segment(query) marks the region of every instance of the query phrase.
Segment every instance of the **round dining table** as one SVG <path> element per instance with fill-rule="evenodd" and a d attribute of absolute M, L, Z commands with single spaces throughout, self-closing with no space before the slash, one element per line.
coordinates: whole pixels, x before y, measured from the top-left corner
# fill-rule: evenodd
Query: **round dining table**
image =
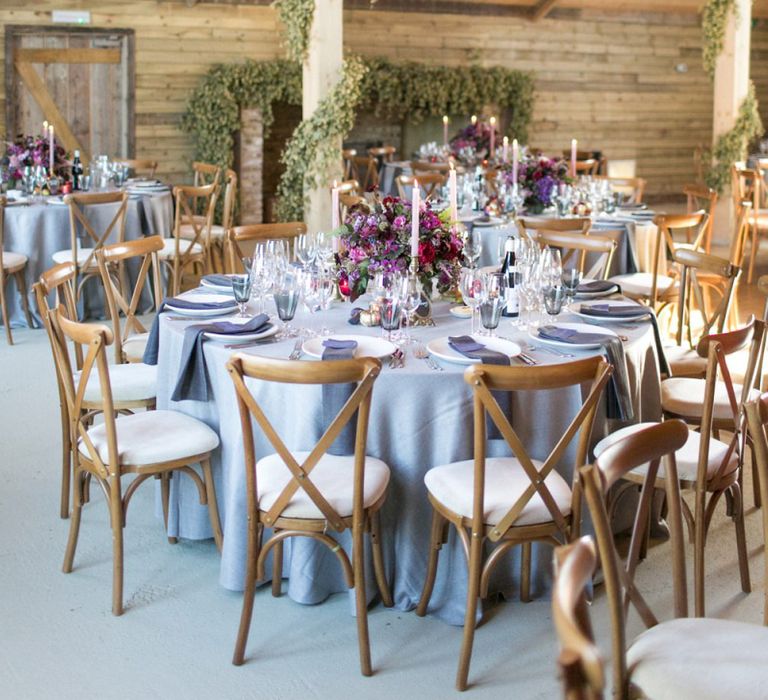
<path fill-rule="evenodd" d="M 383 544 L 386 569 L 397 610 L 411 610 L 418 602 L 426 571 L 431 513 L 423 478 L 431 467 L 473 457 L 472 392 L 463 377 L 465 366 L 438 360 L 436 370 L 406 348 L 405 366 L 393 370 L 386 362 L 373 390 L 367 453 L 386 462 L 392 471 L 387 500 L 382 512 Z M 162 314 L 160 319 L 157 408 L 178 410 L 204 421 L 219 434 L 221 442 L 212 459 L 224 537 L 219 583 L 227 589 L 242 591 L 246 566 L 247 521 L 243 441 L 234 387 L 224 365 L 235 351 L 286 359 L 295 347 L 294 338 L 235 348 L 209 340 L 203 346 L 210 391 L 208 401 L 172 401 L 186 327 L 201 320 Z M 290 450 L 311 450 L 324 430 L 321 387 L 250 382 L 255 397 Z M 544 459 L 581 405 L 583 390 L 575 387 L 566 390 L 512 393 L 511 422 L 533 457 Z M 347 588 L 335 555 L 320 544 L 302 537 L 286 541 L 283 572 L 290 598 L 311 605 Z M 635 422 L 660 419 L 659 359 L 650 322 L 640 322 L 615 329 L 627 338 L 624 345 Z M 451 624 L 463 624 L 467 560 L 453 531 L 441 555 L 430 611 Z M 173 477 L 167 535 L 193 539 L 212 538 L 206 507 L 199 504 L 197 490 L 183 474 Z M 413 336 L 424 344 L 435 338 L 469 333 L 471 321 L 453 317 L 448 301 L 433 304 L 434 326 L 413 328 Z M 498 334 L 520 343 L 538 364 L 569 362 L 505 319 Z M 380 335 L 381 329 L 349 325 L 351 304 L 338 301 L 319 319 L 335 333 Z M 491 590 L 507 594 L 519 590 L 519 547 L 512 550 L 494 573 Z M 547 594 L 551 580 L 551 546 L 534 544 L 532 594 Z M 607 419 L 604 399 L 598 410 L 592 436 L 592 445 L 618 426 Z M 569 450 L 556 468 L 570 483 L 573 473 L 574 451 Z M 508 445 L 501 440 L 489 440 L 488 456 L 511 455 Z M 257 459 L 275 451 L 258 430 L 255 435 Z M 369 559 L 367 582 L 371 600 L 376 596 Z M 306 324 L 311 320 L 300 312 L 296 322 Z M 570 354 L 580 357 L 599 351 L 574 351 Z M 347 534 L 338 539 L 350 552 Z M 575 320 L 566 312 L 561 320 Z"/>

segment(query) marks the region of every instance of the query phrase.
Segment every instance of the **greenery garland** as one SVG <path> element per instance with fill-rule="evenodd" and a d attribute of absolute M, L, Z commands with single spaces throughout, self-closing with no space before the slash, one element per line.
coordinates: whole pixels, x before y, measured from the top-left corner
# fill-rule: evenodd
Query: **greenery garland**
<path fill-rule="evenodd" d="M 315 6 L 314 0 L 274 0 L 273 5 L 278 11 L 280 19 L 284 26 L 284 32 L 287 52 L 289 59 L 301 63 L 306 59 Z"/>
<path fill-rule="evenodd" d="M 529 74 L 500 67 L 483 68 L 478 66 L 430 66 L 415 62 L 397 63 L 381 58 L 347 59 L 343 72 L 342 82 L 320 106 L 321 115 L 300 125 L 287 145 L 282 160 L 286 166 L 278 191 L 287 202 L 277 205 L 281 220 L 297 220 L 302 218 L 303 193 L 310 182 L 314 182 L 331 158 L 323 144 L 333 143 L 335 137 L 343 136 L 353 127 L 356 110 L 371 109 L 380 115 L 417 123 L 426 117 L 447 114 L 472 114 L 488 104 L 510 112 L 508 134 L 525 143 L 533 109 L 533 79 Z M 273 120 L 273 102 L 302 105 L 302 69 L 298 63 L 282 60 L 264 62 L 248 62 L 214 66 L 191 95 L 182 123 L 183 130 L 193 135 L 197 159 L 227 167 L 233 163 L 234 133 L 240 128 L 240 107 L 257 108 L 262 112 L 265 139 Z"/>
<path fill-rule="evenodd" d="M 730 169 L 735 162 L 746 159 L 748 142 L 763 133 L 763 125 L 759 114 L 754 85 L 750 82 L 748 93 L 740 107 L 738 116 L 733 128 L 718 138 L 712 151 L 708 156 L 707 161 L 712 163 L 704 179 L 707 185 L 721 193 L 730 181 Z"/>
<path fill-rule="evenodd" d="M 702 13 L 702 28 L 703 38 L 702 57 L 705 70 L 710 77 L 714 79 L 716 61 L 723 48 L 726 27 L 730 13 L 738 11 L 734 0 L 707 0 Z"/>

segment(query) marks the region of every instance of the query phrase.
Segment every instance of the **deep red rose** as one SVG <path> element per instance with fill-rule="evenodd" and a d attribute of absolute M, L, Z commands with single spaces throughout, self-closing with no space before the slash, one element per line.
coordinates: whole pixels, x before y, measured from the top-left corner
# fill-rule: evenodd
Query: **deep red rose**
<path fill-rule="evenodd" d="M 429 242 L 419 242 L 418 253 L 420 262 L 424 264 L 429 264 L 433 262 L 436 256 L 434 246 Z"/>

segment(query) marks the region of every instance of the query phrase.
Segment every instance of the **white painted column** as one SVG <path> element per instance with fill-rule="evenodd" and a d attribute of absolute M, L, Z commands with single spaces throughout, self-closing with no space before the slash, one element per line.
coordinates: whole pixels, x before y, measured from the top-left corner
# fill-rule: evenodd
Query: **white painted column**
<path fill-rule="evenodd" d="M 741 105 L 747 95 L 750 75 L 750 54 L 752 7 L 752 0 L 735 0 L 735 11 L 729 15 L 724 38 L 723 50 L 717 58 L 714 82 L 713 145 L 720 136 L 733 128 Z M 729 191 L 724 191 L 716 209 L 714 237 L 715 241 L 724 243 L 730 240 L 734 223 L 734 213 Z"/>
<path fill-rule="evenodd" d="M 303 119 L 309 119 L 318 105 L 340 79 L 343 56 L 343 0 L 315 0 L 314 18 L 310 34 L 308 53 L 303 68 Z M 334 179 L 341 179 L 341 139 L 338 139 L 337 148 L 339 155 L 338 165 L 323 178 L 320 178 L 321 186 L 309 192 L 309 205 L 305 209 L 305 221 L 310 231 L 329 230 L 331 225 L 331 200 L 329 187 Z"/>

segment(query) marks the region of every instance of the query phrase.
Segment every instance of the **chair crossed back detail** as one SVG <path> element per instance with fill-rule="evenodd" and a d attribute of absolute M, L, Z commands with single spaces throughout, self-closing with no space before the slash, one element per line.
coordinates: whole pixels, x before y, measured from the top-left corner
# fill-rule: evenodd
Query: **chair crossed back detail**
<path fill-rule="evenodd" d="M 379 175 L 377 159 L 369 155 L 362 156 L 357 155 L 350 157 L 351 169 L 351 176 L 344 179 L 354 179 L 361 183 L 363 188 L 367 190 L 377 187 L 379 184 Z"/>
<path fill-rule="evenodd" d="M 495 526 L 488 536 L 491 541 L 499 541 L 515 522 L 535 493 L 540 496 L 559 531 L 569 540 L 570 528 L 544 481 L 558 463 L 573 440 L 578 436 L 575 467 L 586 462 L 589 441 L 599 399 L 613 368 L 599 356 L 558 365 L 529 367 L 515 367 L 476 365 L 468 367 L 464 375 L 465 381 L 472 387 L 474 399 L 474 486 L 473 531 L 482 531 L 483 521 L 485 453 L 486 449 L 486 414 L 492 420 L 518 460 L 530 483 L 522 494 Z M 588 395 L 539 470 L 534 463 L 527 450 L 493 395 L 492 391 L 517 391 L 562 389 L 590 382 Z"/>
<path fill-rule="evenodd" d="M 686 196 L 687 202 L 687 212 L 692 213 L 702 210 L 706 212 L 709 217 L 707 223 L 704 239 L 706 252 L 710 252 L 712 231 L 713 227 L 715 207 L 718 200 L 718 195 L 717 191 L 704 185 L 694 184 L 688 184 L 683 187 L 683 192 Z"/>
<path fill-rule="evenodd" d="M 227 168 L 225 175 L 224 197 L 223 202 L 221 225 L 225 232 L 232 226 L 234 217 L 238 179 L 236 172 Z"/>
<path fill-rule="evenodd" d="M 355 179 L 355 170 L 352 161 L 353 157 L 357 156 L 357 149 L 343 149 L 341 152 L 343 163 L 343 169 L 344 171 L 343 176 L 345 180 Z"/>
<path fill-rule="evenodd" d="M 579 268 L 584 277 L 594 279 L 607 279 L 610 273 L 611 264 L 617 245 L 617 241 L 607 236 L 557 231 L 551 231 L 544 229 L 537 229 L 535 233 L 536 238 L 541 245 L 554 247 L 561 250 L 563 268 L 567 265 Z M 598 257 L 589 270 L 585 270 L 588 253 L 596 253 Z"/>
<path fill-rule="evenodd" d="M 112 235 L 113 231 L 117 229 L 117 242 L 123 242 L 125 234 L 125 221 L 127 212 L 128 196 L 127 192 L 116 192 L 114 193 L 93 193 L 71 194 L 65 195 L 64 202 L 69 206 L 70 231 L 73 260 L 77 268 L 76 273 L 96 266 L 95 252 L 105 245 Z M 103 204 L 119 204 L 113 217 L 104 231 L 100 233 L 95 230 L 85 212 L 85 207 L 92 205 L 101 205 Z M 82 228 L 92 243 L 93 250 L 83 263 L 77 262 L 78 236 L 78 223 Z"/>
<path fill-rule="evenodd" d="M 52 331 L 49 321 L 49 314 L 52 309 L 61 305 L 69 318 L 77 318 L 77 309 L 75 295 L 75 267 L 73 263 L 68 262 L 56 265 L 43 273 L 38 281 L 33 286 L 37 306 L 53 349 L 53 342 Z M 78 370 L 82 368 L 83 360 L 82 348 L 75 345 L 75 356 L 76 366 Z M 50 305 L 47 299 L 54 294 L 54 305 Z"/>
<path fill-rule="evenodd" d="M 269 526 L 276 522 L 299 489 L 305 492 L 325 518 L 327 524 L 340 533 L 346 528 L 343 518 L 329 503 L 311 479 L 312 471 L 344 428 L 357 413 L 356 429 L 353 504 L 355 517 L 362 516 L 364 471 L 368 424 L 373 385 L 381 370 L 381 364 L 377 359 L 367 357 L 358 359 L 318 362 L 294 362 L 264 358 L 243 354 L 236 354 L 227 362 L 227 369 L 235 386 L 244 442 L 247 492 L 249 513 L 255 514 L 258 510 L 258 486 L 255 467 L 256 456 L 251 419 L 252 417 L 281 459 L 292 477 L 267 513 L 259 519 Z M 305 460 L 299 465 L 245 383 L 246 378 L 285 384 L 302 384 L 357 383 L 357 386 Z"/>
<path fill-rule="evenodd" d="M 575 165 L 576 173 L 578 174 L 597 175 L 600 165 L 600 161 L 594 158 L 589 158 L 583 159 L 576 160 Z"/>
<path fill-rule="evenodd" d="M 755 213 L 761 208 L 762 194 L 762 186 L 760 174 L 757 170 L 737 165 L 733 165 L 731 170 L 732 182 L 732 195 L 734 199 L 734 203 L 737 207 L 743 200 L 751 201 Z"/>
<path fill-rule="evenodd" d="M 192 163 L 193 171 L 193 187 L 203 187 L 213 185 L 218 188 L 220 181 L 222 172 L 222 168 L 216 165 L 196 161 Z M 205 216 L 208 202 L 204 199 L 199 201 L 196 197 L 193 201 L 194 214 Z"/>
<path fill-rule="evenodd" d="M 117 161 L 117 164 L 122 165 L 128 168 L 136 174 L 141 172 L 146 174 L 150 178 L 154 177 L 158 167 L 158 163 L 156 160 L 148 159 L 124 159 Z"/>
<path fill-rule="evenodd" d="M 613 191 L 629 195 L 629 202 L 634 203 L 642 203 L 646 182 L 645 178 L 633 177 L 621 177 L 597 176 L 595 179 L 607 181 Z"/>
<path fill-rule="evenodd" d="M 626 636 L 625 625 L 631 604 L 647 627 L 658 625 L 658 619 L 635 584 L 634 578 L 641 545 L 650 515 L 652 498 L 660 464 L 663 458 L 665 473 L 664 483 L 667 495 L 670 537 L 675 617 L 687 617 L 687 594 L 685 568 L 685 551 L 680 490 L 674 453 L 685 444 L 688 437 L 688 428 L 682 420 L 672 420 L 650 426 L 619 441 L 603 452 L 595 463 L 582 467 L 579 471 L 592 521 L 603 570 L 612 626 L 612 657 L 614 661 L 614 690 L 616 697 L 627 698 Z M 633 525 L 630 546 L 626 561 L 622 563 L 616 549 L 606 504 L 606 495 L 609 489 L 632 470 L 647 463 L 648 469 L 642 489 Z"/>
<path fill-rule="evenodd" d="M 291 248 L 291 256 L 293 252 L 293 243 L 299 235 L 306 233 L 307 227 L 305 223 L 300 221 L 295 222 L 273 223 L 244 225 L 231 228 L 228 233 L 230 260 L 230 270 L 242 269 L 242 258 L 248 254 L 242 249 L 241 244 L 251 242 L 256 243 L 269 240 L 286 240 Z"/>
<path fill-rule="evenodd" d="M 396 183 L 399 195 L 403 199 L 408 198 L 408 193 L 406 188 L 413 188 L 417 181 L 421 192 L 424 197 L 429 198 L 436 194 L 437 188 L 442 187 L 446 184 L 446 176 L 438 172 L 425 172 L 415 175 L 399 175 L 396 179 Z"/>
<path fill-rule="evenodd" d="M 105 289 L 107 303 L 112 321 L 115 353 L 115 359 L 118 365 L 127 361 L 123 351 L 123 345 L 132 335 L 146 333 L 146 329 L 137 316 L 142 295 L 147 283 L 151 279 L 150 293 L 152 294 L 154 311 L 158 312 L 162 298 L 162 290 L 158 252 L 163 249 L 163 240 L 161 236 L 152 236 L 141 239 L 106 246 L 96 255 Z M 131 260 L 140 264 L 134 287 L 130 294 L 127 287 L 121 290 L 109 273 L 110 263 L 125 267 Z M 124 324 L 121 328 L 120 315 L 125 317 Z"/>
<path fill-rule="evenodd" d="M 50 311 L 48 315 L 52 330 L 54 358 L 66 401 L 68 414 L 71 426 L 72 444 L 77 445 L 81 440 L 88 452 L 88 459 L 92 461 L 100 477 L 105 480 L 119 470 L 115 416 L 106 351 L 107 346 L 112 343 L 112 332 L 107 326 L 99 324 L 84 324 L 69 320 L 62 305 Z M 98 375 L 102 395 L 101 410 L 107 437 L 109 466 L 105 464 L 88 434 L 89 422 L 95 411 L 85 407 L 85 393 L 89 380 L 94 374 Z M 76 379 L 73 373 L 67 348 L 67 340 L 85 350 L 82 368 Z"/>
<path fill-rule="evenodd" d="M 683 332 L 686 331 L 689 344 L 693 348 L 691 302 L 693 297 L 704 324 L 699 337 L 707 335 L 714 329 L 716 333 L 722 333 L 729 314 L 737 281 L 741 274 L 740 268 L 723 258 L 695 250 L 681 248 L 674 253 L 673 259 L 680 267 L 680 283 L 679 287 L 677 344 L 681 345 Z M 704 290 L 704 286 L 711 292 L 710 297 L 714 294 L 720 293 L 719 301 L 708 313 Z M 711 284 L 713 276 L 721 284 Z"/>
<path fill-rule="evenodd" d="M 198 244 L 207 249 L 210 239 L 210 230 L 215 209 L 218 187 L 217 183 L 201 186 L 176 186 L 173 190 L 173 195 L 176 205 L 174 223 L 175 257 L 181 261 L 183 267 L 188 260 L 200 254 L 193 252 L 194 245 Z M 184 253 L 181 252 L 180 243 L 182 239 L 180 233 L 182 225 L 190 226 L 193 232 L 190 242 Z M 196 215 L 197 208 L 201 202 L 205 202 L 203 217 Z"/>

